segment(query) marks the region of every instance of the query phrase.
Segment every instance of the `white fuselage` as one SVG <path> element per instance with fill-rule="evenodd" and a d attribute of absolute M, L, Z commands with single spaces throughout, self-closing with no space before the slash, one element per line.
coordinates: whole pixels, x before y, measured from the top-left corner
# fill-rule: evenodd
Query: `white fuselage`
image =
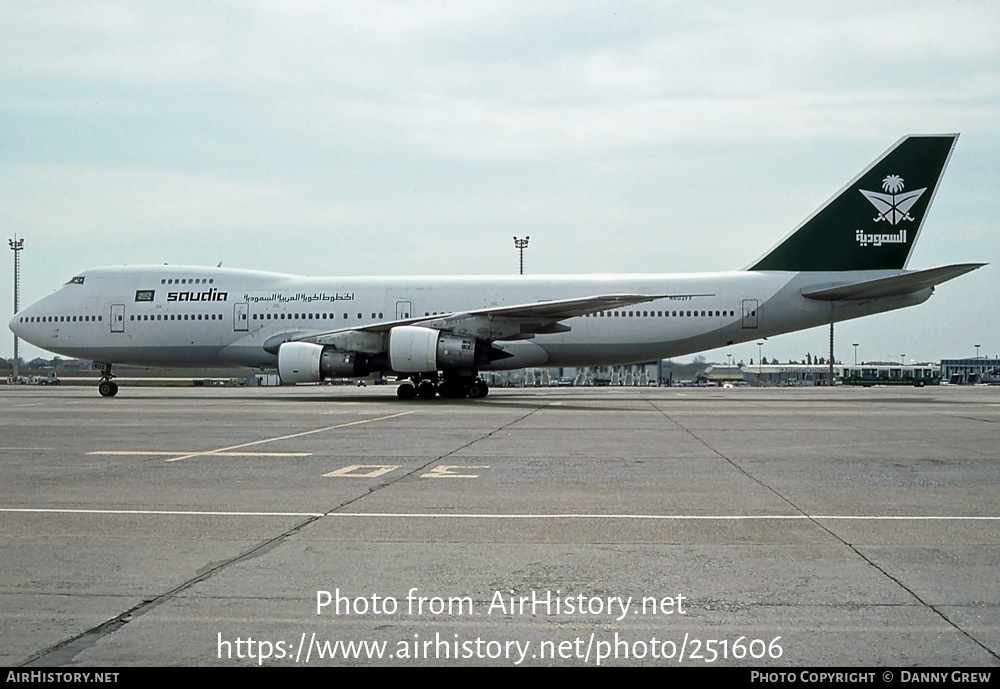
<path fill-rule="evenodd" d="M 305 335 L 360 327 L 376 323 L 510 305 L 611 294 L 647 294 L 661 298 L 624 308 L 566 319 L 567 332 L 537 335 L 530 339 L 495 342 L 495 346 L 513 355 L 482 368 L 507 369 L 529 366 L 594 366 L 641 362 L 682 355 L 917 304 L 931 296 L 931 287 L 909 295 L 850 302 L 822 302 L 802 297 L 801 292 L 897 274 L 902 271 L 859 271 L 847 273 L 739 272 L 665 275 L 349 277 L 317 278 L 222 268 L 173 266 L 142 266 L 91 269 L 15 315 L 9 326 L 21 339 L 67 357 L 104 362 L 174 367 L 227 365 L 275 368 L 278 358 L 264 348 L 275 336 Z"/>

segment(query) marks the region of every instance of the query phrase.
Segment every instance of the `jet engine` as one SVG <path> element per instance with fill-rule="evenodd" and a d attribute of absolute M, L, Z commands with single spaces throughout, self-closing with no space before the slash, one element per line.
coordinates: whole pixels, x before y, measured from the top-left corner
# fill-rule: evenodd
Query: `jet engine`
<path fill-rule="evenodd" d="M 278 351 L 278 370 L 282 381 L 291 383 L 310 382 L 318 382 L 329 377 L 358 377 L 367 375 L 375 369 L 371 368 L 366 356 L 353 352 L 338 351 L 330 347 L 306 342 L 286 342 L 281 345 Z"/>
<path fill-rule="evenodd" d="M 489 343 L 481 340 L 447 334 L 435 329 L 418 326 L 397 326 L 390 331 L 388 351 L 390 365 L 393 371 L 400 373 L 415 373 L 437 371 L 448 369 L 465 369 L 474 370 L 487 365 L 494 359 L 509 356 L 499 350 L 494 350 Z"/>
<path fill-rule="evenodd" d="M 329 377 L 361 377 L 378 370 L 391 370 L 397 373 L 421 373 L 460 369 L 473 371 L 489 365 L 492 361 L 512 357 L 509 353 L 493 348 L 489 342 L 445 333 L 435 329 L 418 326 L 399 326 L 391 329 L 388 339 L 388 363 L 384 353 L 368 354 L 340 349 L 334 346 L 303 342 L 283 342 L 278 349 L 278 368 L 281 379 L 288 383 L 317 382 Z"/>

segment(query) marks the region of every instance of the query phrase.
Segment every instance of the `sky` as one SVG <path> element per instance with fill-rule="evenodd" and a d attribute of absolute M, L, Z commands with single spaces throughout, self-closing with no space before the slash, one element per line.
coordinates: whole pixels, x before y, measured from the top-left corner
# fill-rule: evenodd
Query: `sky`
<path fill-rule="evenodd" d="M 935 361 L 948 356 L 1000 355 L 1000 5 L 994 1 L 824 2 L 266 2 L 69 2 L 0 0 L 0 222 L 4 239 L 21 236 L 21 306 L 43 297 L 87 267 L 157 263 L 229 266 L 310 275 L 511 274 L 519 267 L 512 237 L 530 236 L 525 273 L 658 273 L 736 270 L 751 264 L 902 135 L 960 132 L 961 136 L 908 267 L 918 269 L 968 261 L 992 264 L 942 286 L 925 305 L 837 325 L 835 353 L 844 362 L 858 359 Z M 827 327 L 765 341 L 763 355 L 784 361 L 828 354 Z M 0 314 L 12 314 L 13 251 L 0 260 Z M 757 359 L 753 342 L 702 354 L 710 361 Z M 13 337 L 5 328 L 0 357 L 13 356 Z M 43 355 L 22 342 L 22 357 Z"/>

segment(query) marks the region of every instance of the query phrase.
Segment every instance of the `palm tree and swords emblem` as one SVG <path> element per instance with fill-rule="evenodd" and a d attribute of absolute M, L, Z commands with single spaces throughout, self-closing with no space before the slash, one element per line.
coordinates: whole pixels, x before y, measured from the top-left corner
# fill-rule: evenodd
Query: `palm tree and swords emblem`
<path fill-rule="evenodd" d="M 882 187 L 885 193 L 863 190 L 859 190 L 878 211 L 878 215 L 874 218 L 875 222 L 885 221 L 894 226 L 902 220 L 914 221 L 914 218 L 908 212 L 926 190 L 926 188 L 911 191 L 903 193 L 904 181 L 900 175 L 890 174 L 883 179 Z"/>
<path fill-rule="evenodd" d="M 899 174 L 888 174 L 882 182 L 882 188 L 885 193 L 859 189 L 860 193 L 879 211 L 873 222 L 880 222 L 884 221 L 893 226 L 904 220 L 912 222 L 914 218 L 909 214 L 910 210 L 926 190 L 925 188 L 904 192 L 904 180 Z M 870 244 L 880 246 L 884 243 L 906 243 L 906 230 L 902 229 L 896 234 L 868 234 L 861 230 L 857 230 L 856 239 L 863 246 Z"/>

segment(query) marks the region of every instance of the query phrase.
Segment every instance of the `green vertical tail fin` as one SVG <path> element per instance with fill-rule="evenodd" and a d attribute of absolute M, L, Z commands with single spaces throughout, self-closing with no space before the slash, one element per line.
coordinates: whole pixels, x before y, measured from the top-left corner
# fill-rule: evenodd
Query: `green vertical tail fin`
<path fill-rule="evenodd" d="M 914 135 L 903 137 L 788 235 L 773 249 L 748 269 L 755 271 L 835 271 L 901 269 L 906 266 L 957 139 L 957 134 L 942 135 Z"/>

